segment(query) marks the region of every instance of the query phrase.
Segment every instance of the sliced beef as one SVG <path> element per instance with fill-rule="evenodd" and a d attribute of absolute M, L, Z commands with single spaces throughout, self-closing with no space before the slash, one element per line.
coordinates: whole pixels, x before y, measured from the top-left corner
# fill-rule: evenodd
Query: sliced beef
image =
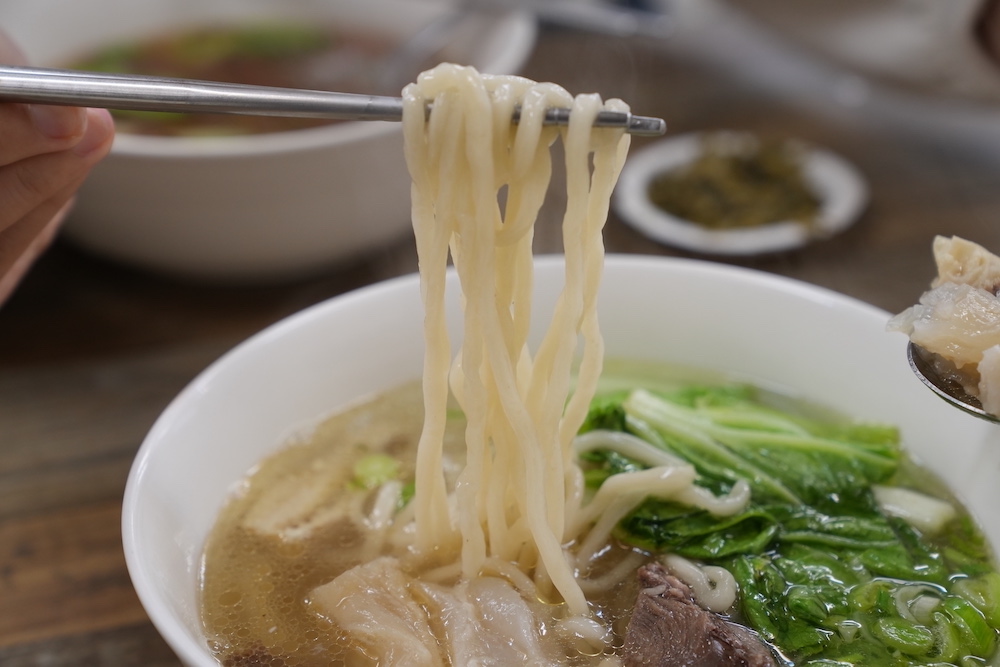
<path fill-rule="evenodd" d="M 778 667 L 771 650 L 751 631 L 697 605 L 688 586 L 670 574 L 659 563 L 651 563 L 638 570 L 640 589 L 635 608 L 627 629 L 623 654 L 625 667 Z"/>

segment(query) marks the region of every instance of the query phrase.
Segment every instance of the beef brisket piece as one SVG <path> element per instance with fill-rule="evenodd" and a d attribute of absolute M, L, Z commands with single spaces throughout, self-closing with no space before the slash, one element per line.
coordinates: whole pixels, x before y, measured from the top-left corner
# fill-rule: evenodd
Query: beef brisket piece
<path fill-rule="evenodd" d="M 777 667 L 777 663 L 769 648 L 749 629 L 727 621 L 718 615 L 697 605 L 690 589 L 686 584 L 668 573 L 662 565 L 654 562 L 641 567 L 638 573 L 640 588 L 635 608 L 627 629 L 623 653 L 625 667 Z"/>

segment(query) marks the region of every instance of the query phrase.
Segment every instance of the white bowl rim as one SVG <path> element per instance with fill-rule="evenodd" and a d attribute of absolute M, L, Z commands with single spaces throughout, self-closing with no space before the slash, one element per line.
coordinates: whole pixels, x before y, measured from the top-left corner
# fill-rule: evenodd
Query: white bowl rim
<path fill-rule="evenodd" d="M 811 144 L 805 144 L 805 177 L 820 196 L 821 206 L 813 231 L 798 222 L 782 221 L 754 228 L 714 230 L 670 214 L 651 202 L 648 196 L 648 186 L 656 175 L 681 166 L 697 155 L 702 138 L 709 134 L 743 135 L 752 133 L 728 130 L 713 130 L 687 133 L 660 140 L 646 146 L 631 155 L 622 172 L 614 196 L 614 208 L 623 221 L 655 241 L 682 249 L 711 255 L 728 256 L 752 255 L 790 250 L 801 247 L 816 239 L 827 238 L 844 231 L 856 221 L 868 201 L 868 187 L 861 173 L 846 160 L 830 151 Z"/>

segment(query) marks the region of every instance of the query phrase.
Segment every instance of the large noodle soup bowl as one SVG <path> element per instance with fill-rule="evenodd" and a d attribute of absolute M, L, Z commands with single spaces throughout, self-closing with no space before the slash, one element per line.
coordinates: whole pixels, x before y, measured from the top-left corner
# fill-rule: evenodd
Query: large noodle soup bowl
<path fill-rule="evenodd" d="M 221 505 L 254 464 L 341 406 L 419 377 L 423 365 L 422 308 L 417 277 L 409 276 L 374 285 L 321 303 L 268 328 L 222 357 L 192 382 L 166 409 L 143 442 L 128 479 L 123 512 L 124 549 L 133 584 L 154 625 L 186 664 L 208 667 L 217 663 L 208 650 L 199 619 L 198 578 L 202 548 Z M 884 332 L 889 313 L 825 289 L 764 273 L 709 262 L 631 256 L 609 256 L 598 302 L 608 358 L 639 360 L 721 373 L 814 402 L 855 418 L 896 423 L 911 456 L 938 474 L 977 517 L 994 547 L 1000 545 L 999 433 L 990 425 L 953 409 L 927 391 L 912 375 L 905 360 L 905 337 Z M 562 258 L 548 257 L 537 260 L 534 328 L 538 339 L 561 287 Z M 459 313 L 453 288 L 449 312 L 453 341 L 459 337 Z"/>

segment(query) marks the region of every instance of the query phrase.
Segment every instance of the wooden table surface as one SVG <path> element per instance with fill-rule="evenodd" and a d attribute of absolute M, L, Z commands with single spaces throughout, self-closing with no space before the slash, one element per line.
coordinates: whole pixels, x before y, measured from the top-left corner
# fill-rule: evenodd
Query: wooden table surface
<path fill-rule="evenodd" d="M 180 664 L 152 626 L 133 592 L 124 564 L 119 531 L 122 492 L 133 455 L 158 414 L 193 377 L 229 348 L 271 323 L 306 306 L 363 285 L 416 270 L 412 240 L 405 238 L 375 254 L 291 285 L 231 287 L 189 284 L 114 264 L 60 241 L 39 263 L 16 294 L 0 311 L 0 665 L 15 667 L 30 665 L 173 665 Z M 856 164 L 871 185 L 872 202 L 858 223 L 840 236 L 795 252 L 734 262 L 826 286 L 892 311 L 903 309 L 925 288 L 933 269 L 929 247 L 934 234 L 957 234 L 1000 249 L 1000 148 L 973 145 L 944 128 L 931 132 L 868 113 L 863 107 L 830 109 L 776 86 L 763 85 L 715 61 L 640 40 L 590 37 L 548 28 L 524 73 L 534 79 L 559 81 L 574 93 L 590 90 L 627 99 L 638 113 L 666 117 L 672 133 L 708 128 L 745 128 L 803 138 L 833 149 Z M 606 242 L 610 252 L 684 255 L 650 242 L 613 217 L 607 225 Z M 539 244 L 541 250 L 557 250 L 553 220 L 543 220 Z"/>

